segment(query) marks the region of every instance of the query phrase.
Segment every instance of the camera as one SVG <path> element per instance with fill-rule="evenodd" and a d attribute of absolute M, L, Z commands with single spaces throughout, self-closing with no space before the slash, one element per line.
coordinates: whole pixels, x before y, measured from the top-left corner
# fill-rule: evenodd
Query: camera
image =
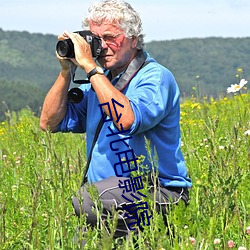
<path fill-rule="evenodd" d="M 87 42 L 90 45 L 93 58 L 94 57 L 98 57 L 100 54 L 102 50 L 102 44 L 101 39 L 94 35 L 91 31 L 87 30 L 83 30 L 85 31 L 79 31 L 73 32 L 80 34 Z M 58 41 L 56 46 L 56 50 L 59 56 L 64 57 L 70 58 L 74 58 L 75 57 L 74 46 L 73 41 L 72 43 L 71 39 L 67 39 Z"/>

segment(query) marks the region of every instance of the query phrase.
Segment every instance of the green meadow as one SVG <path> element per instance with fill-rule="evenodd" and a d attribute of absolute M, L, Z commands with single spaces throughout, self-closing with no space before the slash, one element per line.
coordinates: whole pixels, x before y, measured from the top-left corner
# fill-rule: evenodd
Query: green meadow
<path fill-rule="evenodd" d="M 152 216 L 149 226 L 145 226 L 143 231 L 136 236 L 132 231 L 127 239 L 113 240 L 112 236 L 116 223 L 116 218 L 107 220 L 112 234 L 108 234 L 99 220 L 99 229 L 90 228 L 86 234 L 87 242 L 86 249 L 151 249 L 156 250 L 185 249 L 250 249 L 250 104 L 250 94 L 237 92 L 215 100 L 211 98 L 190 98 L 181 103 L 182 150 L 194 185 L 190 191 L 190 204 L 186 207 L 181 204 L 171 207 L 167 216 L 168 226 L 164 225 L 163 216 L 155 212 L 153 200 L 148 200 Z M 76 227 L 86 226 L 84 214 L 80 220 L 75 217 L 70 198 L 75 195 L 80 186 L 86 161 L 85 152 L 85 137 L 81 134 L 53 134 L 40 131 L 39 126 L 39 119 L 28 108 L 16 113 L 7 111 L 5 120 L 0 125 L 0 249 L 12 250 L 29 249 L 48 249 L 52 250 L 61 249 L 81 249 L 78 243 L 82 236 L 77 233 Z M 101 206 L 96 198 L 95 212 L 99 214 Z M 144 164 L 141 157 L 139 164 Z"/>

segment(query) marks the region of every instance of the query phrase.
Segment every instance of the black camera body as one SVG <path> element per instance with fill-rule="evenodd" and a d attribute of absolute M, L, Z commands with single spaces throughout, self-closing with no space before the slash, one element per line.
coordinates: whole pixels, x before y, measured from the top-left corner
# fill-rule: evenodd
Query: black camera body
<path fill-rule="evenodd" d="M 91 31 L 87 30 L 83 30 L 85 31 L 79 31 L 73 32 L 80 34 L 87 42 L 90 45 L 92 54 L 93 57 L 97 58 L 100 54 L 102 50 L 102 44 L 101 39 L 94 35 Z M 75 58 L 74 45 L 71 40 L 72 39 L 66 39 L 64 40 L 59 40 L 56 46 L 56 50 L 59 56 L 64 57 L 71 58 Z"/>

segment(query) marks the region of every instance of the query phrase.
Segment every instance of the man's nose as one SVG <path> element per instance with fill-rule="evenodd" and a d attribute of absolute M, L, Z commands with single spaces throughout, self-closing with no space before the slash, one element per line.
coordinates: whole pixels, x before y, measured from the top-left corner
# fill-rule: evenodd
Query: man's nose
<path fill-rule="evenodd" d="M 102 38 L 101 37 L 102 45 L 103 50 L 104 49 L 108 48 L 108 46 L 104 39 Z"/>

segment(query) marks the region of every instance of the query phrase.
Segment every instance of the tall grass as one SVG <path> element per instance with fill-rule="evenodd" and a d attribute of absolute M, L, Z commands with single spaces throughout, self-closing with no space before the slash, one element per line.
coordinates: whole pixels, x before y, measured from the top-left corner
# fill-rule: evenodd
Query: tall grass
<path fill-rule="evenodd" d="M 181 106 L 182 148 L 193 183 L 193 187 L 190 192 L 190 204 L 186 207 L 181 204 L 172 208 L 167 215 L 168 226 L 164 225 L 162 216 L 152 210 L 151 226 L 144 226 L 144 230 L 136 238 L 132 231 L 126 240 L 121 240 L 120 245 L 107 234 L 100 221 L 100 229 L 89 229 L 86 234 L 88 241 L 85 249 L 111 249 L 115 246 L 120 249 L 152 249 L 228 249 L 228 240 L 234 241 L 235 249 L 241 246 L 250 249 L 250 235 L 245 231 L 250 224 L 250 134 L 250 114 L 249 110 L 250 94 L 215 100 L 211 99 L 199 101 L 193 98 L 185 101 Z M 34 116 L 30 110 L 24 110 L 17 114 L 13 113 L 6 114 L 6 120 L 0 124 L 0 249 L 81 249 L 75 236 L 81 237 L 76 228 L 86 224 L 84 215 L 80 221 L 75 217 L 71 202 L 71 198 L 79 188 L 85 163 L 85 142 L 84 135 L 78 134 L 53 134 L 41 132 L 38 125 L 38 118 Z M 112 234 L 116 225 L 116 219 L 108 221 Z M 153 202 L 148 200 L 150 206 L 154 206 Z"/>

